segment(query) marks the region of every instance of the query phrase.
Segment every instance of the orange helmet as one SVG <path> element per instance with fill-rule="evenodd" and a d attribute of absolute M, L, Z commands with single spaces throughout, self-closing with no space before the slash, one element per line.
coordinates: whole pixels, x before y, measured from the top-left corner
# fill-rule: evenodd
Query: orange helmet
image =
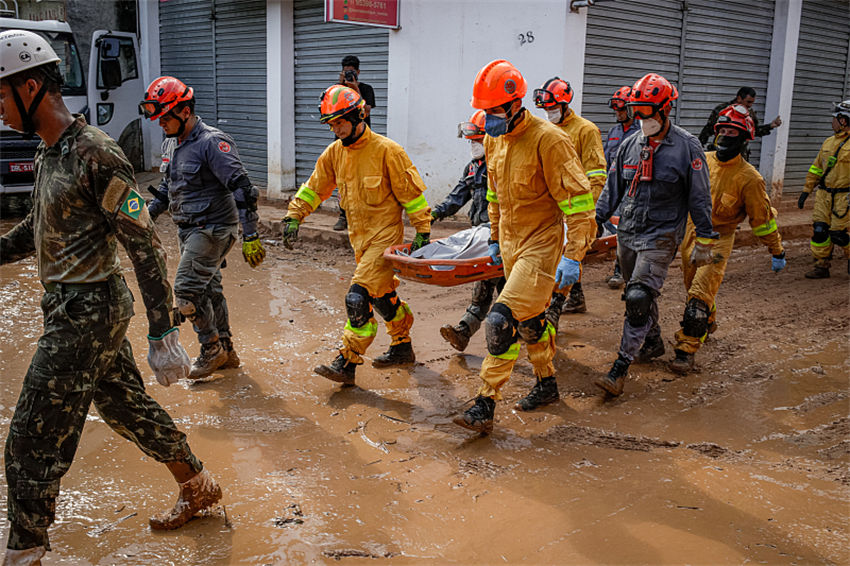
<path fill-rule="evenodd" d="M 551 108 L 558 104 L 569 104 L 573 98 L 573 91 L 569 83 L 557 77 L 547 80 L 542 87 L 534 90 L 534 101 L 537 108 Z"/>
<path fill-rule="evenodd" d="M 484 110 L 503 105 L 514 100 L 523 98 L 527 91 L 527 83 L 518 70 L 508 61 L 500 59 L 489 63 L 478 72 L 473 85 L 473 94 L 470 103 L 475 108 Z"/>
<path fill-rule="evenodd" d="M 458 125 L 458 137 L 462 137 L 471 140 L 482 140 L 485 134 L 485 114 L 483 110 L 476 110 L 467 122 L 463 122 Z"/>
<path fill-rule="evenodd" d="M 342 85 L 337 84 L 329 87 L 322 94 L 319 107 L 320 111 L 320 123 L 327 123 L 340 117 L 354 110 L 359 109 L 361 114 L 365 114 L 365 102 L 357 92 L 350 88 Z"/>
<path fill-rule="evenodd" d="M 609 100 L 608 105 L 610 108 L 618 110 L 623 109 L 630 100 L 632 89 L 630 86 L 623 86 L 616 90 Z"/>
<path fill-rule="evenodd" d="M 650 117 L 659 111 L 669 107 L 672 101 L 678 99 L 678 90 L 667 79 L 655 73 L 649 73 L 637 81 L 632 88 L 630 100 L 627 104 L 638 118 L 645 119 Z"/>
<path fill-rule="evenodd" d="M 193 90 L 178 79 L 170 76 L 161 76 L 150 83 L 145 94 L 145 98 L 138 106 L 145 117 L 151 120 L 155 120 L 169 112 L 178 104 L 193 99 Z"/>
<path fill-rule="evenodd" d="M 755 136 L 755 127 L 754 122 L 746 108 L 739 106 L 729 106 L 721 111 L 715 124 L 714 128 L 715 134 L 720 127 L 731 127 L 738 130 L 749 140 L 753 140 Z"/>

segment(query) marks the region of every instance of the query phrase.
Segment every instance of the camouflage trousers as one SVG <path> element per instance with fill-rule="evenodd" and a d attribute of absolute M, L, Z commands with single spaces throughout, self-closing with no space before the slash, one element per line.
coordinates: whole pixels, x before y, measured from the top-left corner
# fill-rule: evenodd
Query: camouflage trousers
<path fill-rule="evenodd" d="M 42 545 L 49 549 L 47 529 L 54 520 L 61 479 L 73 461 L 91 403 L 105 422 L 120 435 L 138 445 L 145 454 L 160 462 L 184 461 L 199 472 L 203 466 L 191 452 L 184 433 L 178 430 L 169 415 L 146 391 L 129 342 L 125 336 L 133 308 L 133 299 L 122 278 L 114 276 L 108 283 L 69 287 L 60 285 L 44 294 L 41 304 L 44 316 L 44 331 L 25 377 L 5 445 L 5 466 L 8 494 L 8 519 L 12 521 L 7 548 L 26 549 Z"/>
<path fill-rule="evenodd" d="M 192 321 L 194 330 L 198 335 L 199 341 L 203 344 L 215 341 L 219 337 L 225 338 L 230 337 L 229 317 L 226 300 L 223 293 L 221 267 L 227 254 L 236 240 L 238 228 L 234 225 L 207 225 L 199 227 L 180 228 L 178 232 L 181 257 L 175 277 L 174 290 L 175 297 L 190 301 L 195 307 L 196 313 Z"/>

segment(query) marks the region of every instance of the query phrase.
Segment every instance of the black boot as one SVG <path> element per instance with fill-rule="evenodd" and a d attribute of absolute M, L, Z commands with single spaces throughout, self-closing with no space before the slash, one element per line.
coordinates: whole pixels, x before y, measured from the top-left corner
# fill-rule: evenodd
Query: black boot
<path fill-rule="evenodd" d="M 314 372 L 332 381 L 352 386 L 355 382 L 355 376 L 356 364 L 348 361 L 340 354 L 328 365 L 320 365 L 315 368 Z"/>
<path fill-rule="evenodd" d="M 830 273 L 829 268 L 820 266 L 816 266 L 810 271 L 804 274 L 805 278 L 815 279 L 830 278 Z"/>
<path fill-rule="evenodd" d="M 608 394 L 612 396 L 618 396 L 622 394 L 625 380 L 630 364 L 626 359 L 620 356 L 614 363 L 606 376 L 595 379 L 593 383 L 604 390 Z"/>
<path fill-rule="evenodd" d="M 475 400 L 475 404 L 460 415 L 454 418 L 453 422 L 462 427 L 484 434 L 489 434 L 493 428 L 493 422 L 495 407 L 495 402 L 491 397 L 478 396 Z"/>
<path fill-rule="evenodd" d="M 387 352 L 373 359 L 372 366 L 376 368 L 382 368 L 406 365 L 411 364 L 415 362 L 415 356 L 413 351 L 411 342 L 403 342 L 398 344 L 390 346 Z"/>
<path fill-rule="evenodd" d="M 340 209 L 340 214 L 337 221 L 332 228 L 335 231 L 342 231 L 347 230 L 348 226 L 345 210 Z"/>
<path fill-rule="evenodd" d="M 219 339 L 214 342 L 201 345 L 201 351 L 199 356 L 194 362 L 188 377 L 191 379 L 199 379 L 208 376 L 221 367 L 227 362 L 228 356 Z"/>
<path fill-rule="evenodd" d="M 637 363 L 646 363 L 664 354 L 665 352 L 665 347 L 662 339 L 660 335 L 646 339 L 634 361 Z"/>
<path fill-rule="evenodd" d="M 619 263 L 615 261 L 614 271 L 613 275 L 606 280 L 607 284 L 609 288 L 614 289 L 619 289 L 626 285 L 621 273 Z"/>
<path fill-rule="evenodd" d="M 670 369 L 675 373 L 681 375 L 685 375 L 694 369 L 694 354 L 688 353 L 678 349 L 674 349 L 675 357 L 670 363 Z"/>
<path fill-rule="evenodd" d="M 587 311 L 585 299 L 583 292 L 581 283 L 577 282 L 572 287 L 570 293 L 569 298 L 563 306 L 562 312 L 570 314 L 583 313 Z"/>
<path fill-rule="evenodd" d="M 548 322 L 552 324 L 557 332 L 560 316 L 567 297 L 559 293 L 554 293 L 551 298 L 550 305 L 546 308 L 544 316 Z"/>
<path fill-rule="evenodd" d="M 461 352 L 464 351 L 468 344 L 471 337 L 471 333 L 470 330 L 465 323 L 462 321 L 455 326 L 449 325 L 445 325 L 440 328 L 440 333 L 444 340 L 450 343 L 452 347 Z"/>
<path fill-rule="evenodd" d="M 536 409 L 537 407 L 557 402 L 559 399 L 559 394 L 556 379 L 553 377 L 538 379 L 528 395 L 519 401 L 515 406 L 516 410 L 529 411 Z"/>

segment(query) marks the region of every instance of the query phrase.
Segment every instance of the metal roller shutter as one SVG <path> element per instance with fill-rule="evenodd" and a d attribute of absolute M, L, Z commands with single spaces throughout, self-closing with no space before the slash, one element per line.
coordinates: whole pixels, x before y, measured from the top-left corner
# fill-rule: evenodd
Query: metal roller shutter
<path fill-rule="evenodd" d="M 162 74 L 175 76 L 194 88 L 196 100 L 196 112 L 206 123 L 221 129 L 233 137 L 250 178 L 259 187 L 267 183 L 266 112 L 266 17 L 265 0 L 171 0 L 159 3 L 161 64 Z"/>
<path fill-rule="evenodd" d="M 850 77 L 848 55 L 850 48 L 850 0 L 803 0 L 791 116 L 789 122 L 789 136 L 784 183 L 785 193 L 798 193 L 802 191 L 808 169 L 826 138 L 832 135 L 830 110 L 833 102 L 850 98 Z"/>
<path fill-rule="evenodd" d="M 377 107 L 371 113 L 372 128 L 379 133 L 386 134 L 387 79 L 388 73 L 388 42 L 389 34 L 388 29 L 324 22 L 324 2 L 320 0 L 294 0 L 295 83 L 295 122 L 296 180 L 298 184 L 305 182 L 313 169 L 317 158 L 334 138 L 327 126 L 319 123 L 317 107 L 321 93 L 329 86 L 337 81 L 342 58 L 346 55 L 355 55 L 361 59 L 360 79 L 374 87 Z"/>
<path fill-rule="evenodd" d="M 634 84 L 640 77 L 650 72 L 657 72 L 678 86 L 681 44 L 682 20 L 682 0 L 614 0 L 599 2 L 588 9 L 582 116 L 594 122 L 601 129 L 604 140 L 616 122 L 607 102 L 613 92 L 621 86 Z"/>
<path fill-rule="evenodd" d="M 681 92 L 678 104 L 679 125 L 693 134 L 698 135 L 713 108 L 720 103 L 732 100 L 740 87 L 749 86 L 758 91 L 754 107 L 761 122 L 774 119 L 764 115 L 764 104 L 768 81 L 774 12 L 774 0 L 688 0 L 682 77 L 679 87 Z M 759 137 L 750 143 L 750 162 L 758 166 L 761 144 Z"/>

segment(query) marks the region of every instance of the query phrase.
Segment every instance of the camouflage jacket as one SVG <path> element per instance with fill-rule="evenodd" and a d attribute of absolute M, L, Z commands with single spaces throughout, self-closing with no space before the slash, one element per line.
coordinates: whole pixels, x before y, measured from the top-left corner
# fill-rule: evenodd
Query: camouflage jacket
<path fill-rule="evenodd" d="M 0 264 L 15 261 L 36 253 L 40 281 L 73 284 L 102 282 L 121 272 L 116 241 L 120 241 L 132 261 L 147 312 L 150 336 L 160 336 L 172 326 L 170 315 L 172 296 L 166 270 L 166 256 L 142 197 L 138 194 L 132 167 L 117 143 L 100 130 L 88 125 L 82 115 L 75 115 L 75 120 L 63 133 L 57 143 L 49 147 L 42 141 L 37 150 L 34 165 L 35 179 L 32 210 L 24 220 L 0 238 Z"/>

